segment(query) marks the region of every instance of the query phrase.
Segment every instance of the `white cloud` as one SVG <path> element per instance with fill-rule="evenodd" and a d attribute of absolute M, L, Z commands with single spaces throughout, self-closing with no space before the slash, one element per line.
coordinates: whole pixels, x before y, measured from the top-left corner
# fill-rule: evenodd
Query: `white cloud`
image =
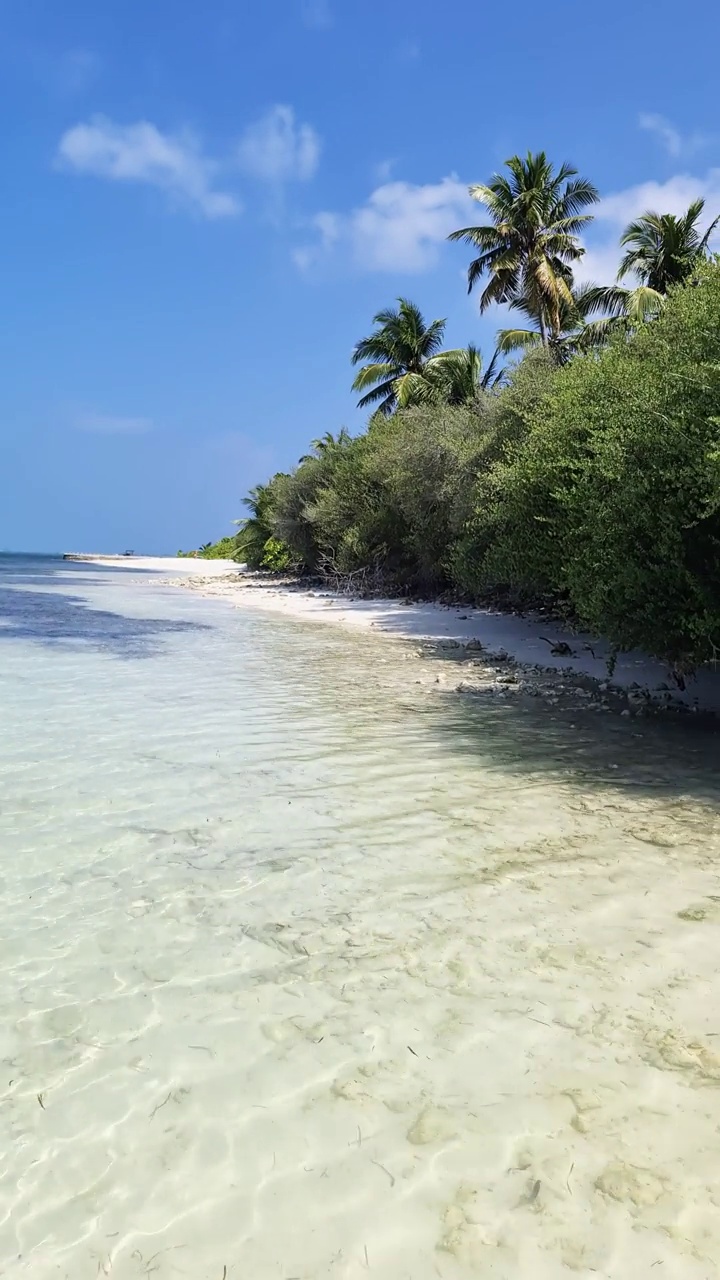
<path fill-rule="evenodd" d="M 251 175 L 264 181 L 279 183 L 292 180 L 306 181 L 313 177 L 318 167 L 321 145 L 318 135 L 310 125 L 297 122 L 292 107 L 277 103 L 262 117 L 246 129 L 238 148 L 238 160 L 241 168 Z"/>
<path fill-rule="evenodd" d="M 642 113 L 639 118 L 639 125 L 642 129 L 654 133 L 659 139 L 671 157 L 677 158 L 683 155 L 691 154 L 707 144 L 708 138 L 700 134 L 683 135 L 666 117 L 656 113 Z"/>
<path fill-rule="evenodd" d="M 139 435 L 146 434 L 155 428 L 152 420 L 148 418 L 111 415 L 90 412 L 81 414 L 74 420 L 74 425 L 77 430 L 93 434 L 104 435 Z"/>
<path fill-rule="evenodd" d="M 581 260 L 573 264 L 573 273 L 575 281 L 579 284 L 590 282 L 602 284 L 610 284 L 614 282 L 621 256 L 621 251 L 616 237 L 612 242 L 604 243 L 587 244 L 585 253 Z"/>
<path fill-rule="evenodd" d="M 366 271 L 418 273 L 431 269 L 438 260 L 439 249 L 451 231 L 478 218 L 478 205 L 468 197 L 467 186 L 453 176 L 434 184 L 417 185 L 398 181 L 384 184 L 373 191 L 366 203 L 347 214 L 323 213 L 316 215 L 312 224 L 319 235 L 319 242 L 299 249 L 294 255 L 296 263 L 305 270 L 318 262 L 330 251 L 344 249 L 355 268 Z"/>
<path fill-rule="evenodd" d="M 305 27 L 316 30 L 326 30 L 334 26 L 334 17 L 328 0 L 303 0 L 301 7 L 301 16 Z"/>
<path fill-rule="evenodd" d="M 310 224 L 315 233 L 314 241 L 296 248 L 292 257 L 297 267 L 306 273 L 338 253 L 357 270 L 372 272 L 419 273 L 433 268 L 449 231 L 483 220 L 482 210 L 468 195 L 466 186 L 453 176 L 434 184 L 416 185 L 401 181 L 383 183 L 374 190 L 364 204 L 347 213 L 325 212 L 315 215 Z M 595 219 L 586 236 L 586 253 L 574 270 L 579 283 L 592 280 L 602 283 L 614 282 L 621 255 L 619 236 L 627 224 L 650 209 L 680 215 L 697 197 L 706 199 L 705 226 L 720 212 L 720 169 L 714 168 L 702 176 L 678 174 L 664 182 L 648 181 L 608 195 L 594 209 Z M 714 241 L 720 248 L 720 231 Z"/>
<path fill-rule="evenodd" d="M 63 135 L 58 146 L 57 161 L 61 167 L 111 180 L 144 183 L 160 188 L 175 200 L 210 219 L 232 216 L 240 212 L 241 206 L 235 195 L 213 189 L 217 164 L 204 155 L 198 139 L 188 131 L 174 135 L 162 133 L 153 123 L 143 121 L 130 125 L 118 125 L 103 116 L 96 116 L 90 122 L 76 125 Z"/>
<path fill-rule="evenodd" d="M 693 200 L 701 197 L 706 200 L 708 221 L 720 210 L 720 169 L 710 169 L 703 178 L 687 174 L 676 175 L 664 182 L 650 181 L 629 188 L 604 198 L 596 208 L 596 219 L 613 221 L 620 228 L 650 209 L 661 213 L 682 214 Z"/>

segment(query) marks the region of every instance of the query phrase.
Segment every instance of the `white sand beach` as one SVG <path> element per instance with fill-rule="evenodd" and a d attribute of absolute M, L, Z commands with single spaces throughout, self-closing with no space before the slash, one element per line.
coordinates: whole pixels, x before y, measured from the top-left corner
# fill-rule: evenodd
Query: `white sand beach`
<path fill-rule="evenodd" d="M 258 609 L 303 621 L 330 623 L 400 638 L 439 643 L 454 641 L 462 645 L 479 644 L 489 657 L 508 658 L 521 665 L 587 677 L 620 690 L 635 690 L 639 709 L 643 695 L 650 695 L 656 703 L 715 713 L 720 712 L 720 670 L 705 669 L 687 680 L 685 690 L 679 689 L 666 664 L 639 653 L 619 654 L 611 678 L 608 674 L 609 644 L 589 634 L 575 634 L 532 616 L 517 615 L 493 609 L 443 605 L 431 602 L 411 603 L 396 599 L 350 599 L 327 590 L 293 588 L 244 574 L 234 562 L 162 557 L 104 558 L 97 556 L 87 558 L 116 568 L 149 570 L 206 596 L 224 598 L 238 608 Z M 554 654 L 553 647 L 564 650 Z"/>

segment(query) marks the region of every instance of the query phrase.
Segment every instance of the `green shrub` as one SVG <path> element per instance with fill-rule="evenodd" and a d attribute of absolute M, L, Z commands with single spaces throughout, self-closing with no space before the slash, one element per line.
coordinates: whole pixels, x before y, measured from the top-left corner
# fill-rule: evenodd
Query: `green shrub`
<path fill-rule="evenodd" d="M 430 406 L 402 411 L 369 431 L 365 463 L 366 483 L 376 495 L 375 521 L 372 533 L 388 580 L 423 591 L 443 590 L 450 584 L 449 565 L 452 547 L 469 513 L 474 481 L 488 441 L 486 416 L 490 408 L 483 403 L 479 409 Z"/>
<path fill-rule="evenodd" d="M 271 572 L 285 572 L 291 570 L 294 566 L 292 553 L 287 544 L 276 538 L 270 537 L 265 544 L 260 566 L 264 570 Z"/>
<path fill-rule="evenodd" d="M 337 441 L 304 459 L 292 474 L 274 478 L 273 484 L 273 507 L 272 514 L 274 535 L 288 545 L 297 563 L 312 573 L 323 567 L 328 559 L 335 556 L 349 527 L 362 507 L 363 485 L 362 456 L 365 446 L 364 437 L 356 440 L 342 434 Z"/>
<path fill-rule="evenodd" d="M 200 549 L 200 557 L 204 559 L 232 559 L 235 553 L 237 545 L 237 535 L 229 535 L 212 544 L 208 544 Z"/>
<path fill-rule="evenodd" d="M 251 512 L 235 540 L 235 558 L 279 572 L 291 567 L 342 574 L 372 569 L 388 587 L 437 592 L 449 586 L 476 595 L 503 588 L 530 599 L 551 595 L 568 603 L 578 620 L 622 648 L 637 647 L 686 667 L 715 657 L 720 647 L 720 265 L 702 265 L 693 281 L 672 290 L 660 316 L 631 333 L 618 332 L 606 350 L 574 358 L 561 369 L 540 350 L 526 356 L 510 373 L 507 386 L 463 408 L 431 404 L 372 417 L 364 436 L 325 435 L 294 471 L 254 490 L 247 502 Z"/>
<path fill-rule="evenodd" d="M 261 569 L 267 541 L 274 536 L 273 513 L 276 489 L 284 477 L 276 474 L 267 485 L 256 485 L 244 500 L 244 504 L 251 514 L 247 517 L 236 522 L 240 527 L 235 539 L 235 548 L 233 557 L 237 562 L 246 563 L 250 569 Z"/>
<path fill-rule="evenodd" d="M 472 493 L 468 499 L 463 528 L 452 550 L 451 565 L 453 580 L 462 590 L 478 595 L 490 588 L 527 586 L 535 593 L 542 582 L 542 573 L 531 562 L 537 549 L 536 529 L 530 521 L 528 528 L 529 535 L 512 573 L 506 567 L 488 564 L 488 555 L 508 525 L 512 531 L 517 522 L 523 523 L 522 507 L 518 513 L 509 506 L 505 480 L 508 467 L 522 452 L 529 437 L 534 418 L 557 384 L 560 373 L 555 361 L 543 351 L 534 351 L 523 359 L 510 373 L 508 383 L 492 401 L 486 416 L 484 449 L 475 471 Z"/>
<path fill-rule="evenodd" d="M 425 407 L 400 411 L 389 418 L 374 416 L 366 435 L 337 444 L 305 460 L 274 489 L 273 520 L 275 531 L 307 567 L 347 574 L 365 568 L 378 572 L 389 587 L 409 586 L 417 590 L 438 590 L 450 584 L 447 565 L 450 547 L 467 517 L 475 474 L 487 442 L 484 419 L 492 397 L 475 408 Z"/>
<path fill-rule="evenodd" d="M 695 281 L 672 291 L 662 315 L 628 340 L 619 338 L 599 356 L 579 358 L 557 374 L 552 390 L 532 412 L 530 431 L 498 462 L 480 487 L 475 516 L 478 582 L 507 582 L 523 588 L 566 592 L 580 620 L 622 648 L 636 647 L 687 666 L 713 657 L 720 646 L 720 267 L 716 263 L 702 268 Z"/>

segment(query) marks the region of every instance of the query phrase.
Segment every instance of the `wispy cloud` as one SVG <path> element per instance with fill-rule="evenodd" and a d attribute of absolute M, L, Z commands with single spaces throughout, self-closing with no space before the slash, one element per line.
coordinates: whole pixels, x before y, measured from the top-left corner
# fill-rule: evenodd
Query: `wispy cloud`
<path fill-rule="evenodd" d="M 301 269 L 308 270 L 335 251 L 342 251 L 356 269 L 369 272 L 420 273 L 430 269 L 437 263 L 440 249 L 449 232 L 471 220 L 478 212 L 468 195 L 467 186 L 455 177 L 448 177 L 435 184 L 416 185 L 400 181 L 383 184 L 374 190 L 365 204 L 346 214 L 322 212 L 311 221 L 317 235 L 315 243 L 298 248 L 293 259 Z"/>
<path fill-rule="evenodd" d="M 238 146 L 237 157 L 241 169 L 255 178 L 272 183 L 281 183 L 289 181 L 306 181 L 312 178 L 317 170 L 321 148 L 320 138 L 311 125 L 297 121 L 292 107 L 277 103 L 263 116 L 247 128 Z"/>
<path fill-rule="evenodd" d="M 653 133 L 660 139 L 668 153 L 672 156 L 679 156 L 682 151 L 682 137 L 678 130 L 665 118 L 658 114 L 644 113 L 639 116 L 639 127 Z"/>
<path fill-rule="evenodd" d="M 113 181 L 143 183 L 161 189 L 174 201 L 210 219 L 234 216 L 240 212 L 242 206 L 235 195 L 214 189 L 218 165 L 205 154 L 198 138 L 188 130 L 177 134 L 164 133 L 150 122 L 144 121 L 129 125 L 119 125 L 104 116 L 96 116 L 87 123 L 79 123 L 64 134 L 59 143 L 56 162 L 61 167 Z"/>
<path fill-rule="evenodd" d="M 28 76 L 42 92 L 54 98 L 71 99 L 83 94 L 96 82 L 102 70 L 102 59 L 93 49 L 83 46 L 74 46 L 63 48 L 54 47 L 37 38 L 27 39 L 18 34 L 12 35 L 3 29 L 1 50 L 3 63 L 9 63 L 15 69 Z"/>
<path fill-rule="evenodd" d="M 396 162 L 393 158 L 388 158 L 376 164 L 373 173 L 374 179 L 380 184 L 387 183 L 391 178 Z"/>
<path fill-rule="evenodd" d="M 53 78 L 59 91 L 69 97 L 84 93 L 98 78 L 101 68 L 101 60 L 94 51 L 84 48 L 69 49 L 59 57 L 53 68 Z"/>
<path fill-rule="evenodd" d="M 399 46 L 398 55 L 399 61 L 409 63 L 419 61 L 421 54 L 421 48 L 419 43 L 415 40 L 408 40 Z"/>
<path fill-rule="evenodd" d="M 334 16 L 328 0 L 302 0 L 300 8 L 301 18 L 305 26 L 313 30 L 329 30 L 334 24 Z"/>
<path fill-rule="evenodd" d="M 642 113 L 639 118 L 639 124 L 640 128 L 655 134 L 671 157 L 678 158 L 691 155 L 706 145 L 711 140 L 708 136 L 697 133 L 685 135 L 678 129 L 665 117 L 656 113 Z"/>
<path fill-rule="evenodd" d="M 122 416 L 90 412 L 82 412 L 75 417 L 73 425 L 77 430 L 91 434 L 104 435 L 134 436 L 147 434 L 154 429 L 154 424 L 151 419 L 144 417 Z"/>

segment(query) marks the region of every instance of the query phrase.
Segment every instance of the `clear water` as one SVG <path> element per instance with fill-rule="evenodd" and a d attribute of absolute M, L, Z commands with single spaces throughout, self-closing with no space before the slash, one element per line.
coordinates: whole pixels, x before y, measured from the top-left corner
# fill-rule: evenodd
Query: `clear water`
<path fill-rule="evenodd" d="M 658 725 L 438 693 L 431 662 L 411 656 L 401 644 L 240 610 L 111 571 L 34 558 L 0 560 L 0 913 L 0 1273 L 12 1277 L 133 1280 L 348 1277 L 407 1278 L 714 1277 L 720 1264 L 720 902 L 717 737 L 692 725 Z"/>

